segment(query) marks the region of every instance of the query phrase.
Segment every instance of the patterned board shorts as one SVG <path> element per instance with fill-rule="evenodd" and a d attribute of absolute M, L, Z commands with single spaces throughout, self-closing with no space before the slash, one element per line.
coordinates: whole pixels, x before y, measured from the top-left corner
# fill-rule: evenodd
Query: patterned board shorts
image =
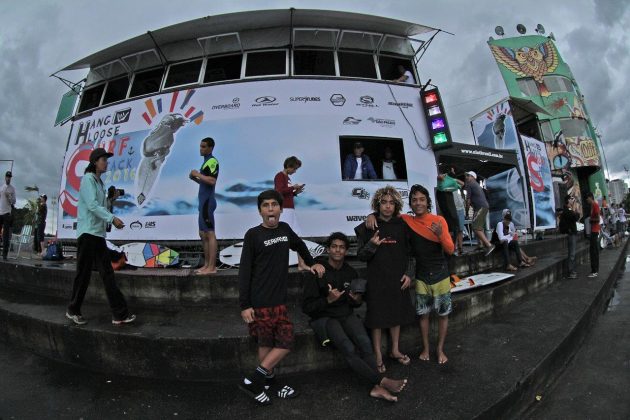
<path fill-rule="evenodd" d="M 254 308 L 254 322 L 248 324 L 250 337 L 251 335 L 260 347 L 268 347 L 275 348 L 292 349 L 294 342 L 294 330 L 292 322 L 289 320 L 286 305 L 279 305 L 272 307 Z"/>
<path fill-rule="evenodd" d="M 424 315 L 429 314 L 432 310 L 437 313 L 438 316 L 448 316 L 452 311 L 452 302 L 450 288 L 450 278 L 447 277 L 437 283 L 430 285 L 421 280 L 416 280 L 416 284 L 415 288 L 416 292 L 416 313 L 419 315 Z"/>

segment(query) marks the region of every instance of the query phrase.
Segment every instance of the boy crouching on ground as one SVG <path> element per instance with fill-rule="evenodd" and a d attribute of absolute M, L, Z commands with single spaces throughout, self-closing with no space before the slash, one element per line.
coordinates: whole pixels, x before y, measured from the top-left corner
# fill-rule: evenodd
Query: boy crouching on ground
<path fill-rule="evenodd" d="M 248 325 L 250 335 L 257 341 L 259 365 L 253 373 L 243 379 L 240 388 L 251 396 L 262 406 L 272 403 L 267 393 L 273 386 L 274 368 L 290 351 L 294 342 L 293 325 L 289 319 L 286 306 L 289 257 L 289 249 L 297 251 L 313 273 L 320 277 L 326 272 L 322 264 L 316 264 L 304 243 L 287 224 L 279 221 L 282 210 L 282 197 L 276 190 L 267 190 L 258 195 L 258 207 L 263 223 L 248 230 L 245 236 L 239 269 L 239 299 L 241 310 L 241 316 Z M 281 398 L 295 398 L 298 392 L 286 385 L 273 390 Z"/>

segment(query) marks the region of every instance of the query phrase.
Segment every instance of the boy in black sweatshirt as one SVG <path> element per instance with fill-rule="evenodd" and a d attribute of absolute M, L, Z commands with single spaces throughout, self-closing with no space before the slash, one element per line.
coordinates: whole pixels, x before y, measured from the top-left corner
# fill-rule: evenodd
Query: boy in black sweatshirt
<path fill-rule="evenodd" d="M 245 377 L 239 386 L 262 406 L 272 403 L 266 391 L 270 388 L 274 376 L 273 369 L 290 351 L 294 342 L 293 325 L 289 319 L 286 306 L 289 254 L 289 249 L 296 251 L 302 257 L 312 273 L 320 277 L 326 272 L 322 264 L 316 264 L 303 241 L 295 234 L 288 224 L 279 221 L 282 205 L 282 197 L 276 190 L 267 190 L 258 195 L 258 207 L 263 223 L 248 230 L 245 236 L 239 269 L 239 300 L 242 318 L 248 325 L 250 335 L 257 341 L 259 365 L 252 375 Z M 297 396 L 297 391 L 286 385 L 277 390 L 277 395 L 281 398 L 292 398 Z"/>
<path fill-rule="evenodd" d="M 392 402 L 398 401 L 394 394 L 401 392 L 408 380 L 395 380 L 382 376 L 378 371 L 372 345 L 362 321 L 353 312 L 353 308 L 361 305 L 364 288 L 359 286 L 358 273 L 344 261 L 349 245 L 348 237 L 339 231 L 331 234 L 327 240 L 328 260 L 323 262 L 326 272 L 321 279 L 314 278 L 304 283 L 302 311 L 311 317 L 311 325 L 323 343 L 330 341 L 341 353 L 353 371 L 363 379 L 372 385 L 370 396 Z"/>

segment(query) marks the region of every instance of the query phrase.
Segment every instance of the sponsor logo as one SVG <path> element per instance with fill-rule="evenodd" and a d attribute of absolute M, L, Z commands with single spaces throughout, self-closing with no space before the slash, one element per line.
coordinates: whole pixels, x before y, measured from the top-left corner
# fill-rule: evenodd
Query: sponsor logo
<path fill-rule="evenodd" d="M 73 224 L 64 224 L 66 223 L 62 224 L 62 228 L 65 229 L 71 229 L 73 228 Z"/>
<path fill-rule="evenodd" d="M 332 94 L 330 98 L 331 103 L 335 106 L 342 106 L 344 105 L 346 101 L 345 97 L 341 94 Z"/>
<path fill-rule="evenodd" d="M 377 108 L 378 106 L 375 102 L 374 98 L 368 95 L 364 95 L 359 98 L 359 102 L 355 104 L 356 106 L 366 108 Z"/>
<path fill-rule="evenodd" d="M 363 215 L 347 215 L 346 218 L 347 221 L 352 222 L 361 222 L 366 220 L 367 218 L 367 216 Z"/>
<path fill-rule="evenodd" d="M 143 226 L 142 223 L 138 220 L 135 221 L 129 224 L 129 226 L 131 230 L 137 230 L 142 229 Z"/>
<path fill-rule="evenodd" d="M 403 200 L 408 198 L 409 196 L 409 190 L 405 189 L 398 189 L 396 190 L 400 193 L 401 197 Z"/>
<path fill-rule="evenodd" d="M 366 199 L 366 200 L 370 198 L 370 195 L 368 191 L 361 187 L 357 187 L 352 189 L 352 196 L 361 199 Z"/>
<path fill-rule="evenodd" d="M 269 106 L 274 106 L 278 105 L 277 100 L 277 98 L 272 96 L 262 96 L 255 99 L 255 103 L 252 104 L 252 107 Z"/>
<path fill-rule="evenodd" d="M 240 98 L 236 97 L 232 99 L 232 103 L 215 105 L 210 108 L 213 110 L 225 110 L 238 109 L 240 106 Z"/>
<path fill-rule="evenodd" d="M 350 117 L 346 117 L 343 122 L 344 125 L 357 125 L 363 120 L 348 116 Z"/>
<path fill-rule="evenodd" d="M 120 124 L 128 122 L 130 117 L 131 112 L 131 108 L 125 108 L 127 109 L 120 110 L 115 112 L 113 124 Z"/>
<path fill-rule="evenodd" d="M 156 222 L 154 221 L 147 221 L 149 222 L 145 222 L 144 228 L 150 229 L 151 228 L 156 228 Z"/>
<path fill-rule="evenodd" d="M 387 105 L 394 106 L 401 108 L 412 108 L 414 107 L 412 103 L 406 102 L 395 102 L 391 101 L 387 103 L 389 104 Z"/>
<path fill-rule="evenodd" d="M 389 119 L 379 118 L 369 117 L 367 120 L 374 124 L 376 124 L 382 127 L 384 127 L 391 128 L 395 126 L 395 120 Z"/>
<path fill-rule="evenodd" d="M 314 246 L 310 248 L 308 248 L 309 252 L 313 258 L 316 258 L 320 256 L 324 253 L 325 249 L 325 247 L 321 245 L 317 244 L 317 246 Z"/>
<path fill-rule="evenodd" d="M 288 237 L 286 236 L 281 236 L 279 237 L 278 237 L 264 241 L 264 245 L 267 246 L 273 245 L 277 243 L 284 242 L 288 242 Z"/>
<path fill-rule="evenodd" d="M 291 97 L 288 99 L 292 102 L 300 102 L 304 103 L 311 102 L 320 102 L 321 98 L 320 97 L 308 96 L 297 96 L 295 97 Z"/>

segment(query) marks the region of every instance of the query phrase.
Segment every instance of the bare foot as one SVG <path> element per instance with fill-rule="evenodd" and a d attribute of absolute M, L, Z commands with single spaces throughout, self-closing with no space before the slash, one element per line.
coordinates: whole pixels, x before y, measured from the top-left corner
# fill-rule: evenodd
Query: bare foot
<path fill-rule="evenodd" d="M 217 269 L 203 268 L 198 270 L 194 273 L 197 275 L 208 275 L 215 274 L 217 273 Z"/>
<path fill-rule="evenodd" d="M 378 385 L 375 385 L 370 392 L 370 396 L 374 398 L 381 399 L 382 399 L 389 402 L 397 402 L 397 397 L 393 395 L 386 389 Z"/>
<path fill-rule="evenodd" d="M 446 364 L 448 361 L 448 359 L 444 352 L 440 351 L 438 351 L 438 363 L 442 365 Z"/>
<path fill-rule="evenodd" d="M 419 359 L 423 361 L 429 361 L 430 359 L 429 352 L 428 348 L 427 350 L 423 350 L 419 356 Z"/>
<path fill-rule="evenodd" d="M 516 267 L 510 264 L 510 265 L 507 266 L 506 269 L 508 271 L 514 272 L 518 270 Z"/>
<path fill-rule="evenodd" d="M 386 372 L 386 368 L 383 362 L 382 361 L 378 362 L 377 360 L 377 371 L 382 374 Z"/>
<path fill-rule="evenodd" d="M 380 381 L 380 386 L 393 393 L 398 393 L 403 390 L 407 383 L 407 379 L 397 380 L 385 377 Z"/>

